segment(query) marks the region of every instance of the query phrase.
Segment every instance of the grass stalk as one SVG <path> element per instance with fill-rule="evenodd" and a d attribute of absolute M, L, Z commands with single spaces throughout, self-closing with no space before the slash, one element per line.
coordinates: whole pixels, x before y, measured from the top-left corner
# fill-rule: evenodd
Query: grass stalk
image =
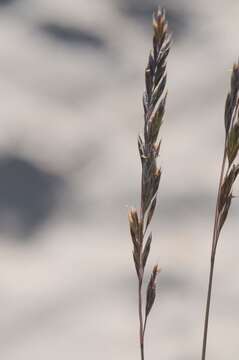
<path fill-rule="evenodd" d="M 211 253 L 209 278 L 204 326 L 202 352 L 201 360 L 205 360 L 206 356 L 208 329 L 210 309 L 211 299 L 216 253 L 219 237 L 222 229 L 227 218 L 233 196 L 232 192 L 234 183 L 239 173 L 239 163 L 236 162 L 236 158 L 239 150 L 239 116 L 238 112 L 239 106 L 239 64 L 234 64 L 231 77 L 231 88 L 226 100 L 224 120 L 225 124 L 225 137 L 224 152 L 219 183 L 216 205 L 215 214 L 213 234 Z"/>
<path fill-rule="evenodd" d="M 145 269 L 151 247 L 152 237 L 149 227 L 153 217 L 157 202 L 157 196 L 162 172 L 156 161 L 160 152 L 161 143 L 158 139 L 159 132 L 163 121 L 167 94 L 165 89 L 166 85 L 166 62 L 170 48 L 170 37 L 164 10 L 158 10 L 153 15 L 153 47 L 150 53 L 145 71 L 145 90 L 143 96 L 144 118 L 144 129 L 143 136 L 138 136 L 138 148 L 142 166 L 141 179 L 141 202 L 138 210 L 132 208 L 128 213 L 130 231 L 133 248 L 133 258 L 137 276 L 138 286 L 139 343 L 141 360 L 145 360 L 144 347 L 144 340 L 148 317 L 155 301 L 157 276 L 160 270 L 158 264 L 154 266 L 146 289 L 145 306 L 143 288 Z M 239 174 L 239 164 L 236 159 L 239 151 L 239 62 L 232 67 L 230 90 L 226 99 L 224 119 L 225 129 L 225 137 L 224 150 L 217 196 L 214 221 L 210 262 L 210 266 L 205 314 L 201 360 L 206 360 L 206 355 L 209 321 L 216 253 L 220 234 L 228 215 L 233 197 L 233 186 Z"/>
<path fill-rule="evenodd" d="M 154 266 L 149 280 L 146 292 L 146 300 L 144 306 L 143 299 L 143 287 L 144 273 L 151 246 L 152 238 L 152 234 L 148 229 L 152 219 L 156 206 L 158 189 L 161 177 L 161 170 L 157 165 L 157 159 L 159 155 L 161 142 L 157 139 L 162 123 L 165 110 L 166 96 L 165 85 L 166 87 L 166 61 L 170 47 L 170 38 L 164 10 L 157 10 L 153 15 L 153 48 L 149 55 L 149 57 L 145 72 L 145 90 L 143 96 L 144 118 L 144 128 L 143 137 L 139 136 L 138 141 L 138 148 L 140 156 L 142 168 L 141 179 L 141 201 L 139 210 L 132 208 L 129 213 L 129 223 L 131 236 L 133 247 L 133 257 L 138 280 L 138 303 L 139 325 L 139 339 L 141 360 L 144 360 L 144 338 L 146 327 L 147 319 L 155 300 L 156 294 L 156 281 L 159 270 L 158 264 Z"/>

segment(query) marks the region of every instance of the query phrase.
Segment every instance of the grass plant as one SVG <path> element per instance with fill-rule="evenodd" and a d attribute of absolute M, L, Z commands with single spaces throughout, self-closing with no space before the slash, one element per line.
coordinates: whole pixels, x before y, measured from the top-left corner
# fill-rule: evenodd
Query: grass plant
<path fill-rule="evenodd" d="M 209 279 L 204 327 L 202 353 L 202 360 L 206 360 L 206 354 L 207 340 L 209 316 L 211 299 L 214 269 L 216 253 L 219 237 L 228 215 L 232 200 L 234 197 L 232 192 L 234 184 L 239 173 L 239 164 L 237 159 L 236 161 L 239 149 L 239 111 L 238 113 L 239 105 L 239 64 L 234 64 L 231 76 L 231 87 L 226 99 L 224 120 L 225 126 L 225 138 L 223 156 L 216 204 L 211 252 Z"/>
<path fill-rule="evenodd" d="M 146 290 L 145 302 L 143 299 L 143 286 L 145 274 L 145 269 L 151 248 L 152 238 L 152 233 L 149 229 L 157 203 L 157 195 L 162 172 L 156 161 L 160 152 L 161 142 L 158 138 L 164 115 L 167 95 L 166 90 L 166 62 L 170 49 L 171 40 L 164 10 L 158 10 L 153 15 L 153 47 L 150 52 L 145 72 L 145 90 L 143 96 L 144 120 L 144 127 L 143 136 L 138 136 L 138 148 L 142 166 L 141 181 L 141 196 L 139 209 L 132 208 L 128 213 L 130 231 L 133 247 L 133 258 L 137 276 L 138 288 L 139 341 L 141 360 L 144 360 L 144 341 L 147 321 L 156 297 L 156 281 L 160 269 L 158 263 L 153 267 Z M 209 277 L 203 336 L 201 360 L 206 360 L 207 337 L 214 270 L 216 252 L 220 234 L 228 215 L 233 197 L 233 186 L 239 174 L 239 164 L 237 157 L 239 150 L 239 62 L 232 69 L 230 90 L 226 99 L 224 120 L 225 124 L 225 138 L 223 156 L 216 203 L 212 241 Z"/>
<path fill-rule="evenodd" d="M 166 84 L 166 61 L 170 48 L 170 38 L 164 10 L 157 10 L 153 15 L 153 28 L 154 32 L 153 39 L 153 48 L 149 55 L 149 57 L 145 72 L 145 90 L 143 96 L 144 118 L 144 128 L 143 137 L 138 136 L 138 148 L 140 156 L 142 168 L 141 181 L 141 197 L 139 210 L 133 209 L 129 210 L 129 222 L 131 237 L 133 245 L 133 256 L 138 282 L 138 301 L 139 323 L 139 339 L 141 356 L 141 360 L 144 360 L 144 338 L 148 317 L 154 303 L 156 294 L 156 281 L 159 270 L 158 263 L 154 266 L 147 286 L 145 306 L 143 307 L 142 290 L 145 268 L 150 251 L 152 239 L 152 232 L 149 231 L 149 226 L 152 220 L 157 201 L 157 194 L 161 176 L 161 169 L 157 164 L 157 159 L 159 155 L 161 142 L 157 138 L 160 130 L 165 110 L 166 96 L 165 88 Z"/>

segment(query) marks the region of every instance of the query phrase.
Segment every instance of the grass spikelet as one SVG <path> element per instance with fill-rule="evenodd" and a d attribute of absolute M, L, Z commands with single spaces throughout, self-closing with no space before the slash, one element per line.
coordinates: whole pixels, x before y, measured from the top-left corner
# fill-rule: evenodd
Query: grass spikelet
<path fill-rule="evenodd" d="M 131 209 L 129 213 L 129 224 L 133 247 L 133 257 L 138 279 L 138 300 L 139 322 L 139 339 L 141 356 L 141 360 L 144 360 L 144 336 L 146 328 L 147 319 L 155 300 L 156 294 L 156 280 L 159 269 L 158 265 L 154 266 L 147 288 L 144 314 L 143 314 L 142 291 L 142 285 L 144 277 L 144 272 L 147 260 L 150 252 L 152 239 L 152 232 L 146 237 L 147 230 L 152 220 L 157 202 L 157 194 L 161 176 L 161 170 L 156 161 L 160 151 L 160 142 L 158 138 L 159 133 L 162 123 L 165 110 L 166 98 L 165 85 L 166 87 L 166 61 L 170 48 L 170 36 L 164 10 L 160 11 L 159 9 L 153 13 L 153 48 L 149 55 L 148 61 L 145 72 L 145 90 L 143 96 L 144 120 L 144 128 L 143 137 L 139 136 L 138 141 L 138 148 L 142 166 L 141 183 L 141 201 L 139 210 Z"/>
<path fill-rule="evenodd" d="M 220 177 L 218 191 L 215 214 L 213 234 L 211 256 L 209 279 L 204 328 L 202 354 L 201 359 L 205 360 L 206 358 L 207 337 L 212 288 L 214 268 L 217 247 L 221 231 L 226 221 L 233 197 L 233 186 L 239 173 L 239 163 L 237 158 L 239 149 L 239 65 L 238 63 L 233 66 L 231 77 L 231 87 L 226 99 L 224 120 L 225 126 L 225 136 L 224 151 Z"/>

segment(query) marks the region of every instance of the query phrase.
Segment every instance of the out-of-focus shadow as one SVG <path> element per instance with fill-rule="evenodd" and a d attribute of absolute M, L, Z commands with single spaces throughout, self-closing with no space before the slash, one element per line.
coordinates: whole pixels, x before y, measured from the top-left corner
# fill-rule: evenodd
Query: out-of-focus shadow
<path fill-rule="evenodd" d="M 63 180 L 58 176 L 50 174 L 37 167 L 36 165 L 26 160 L 13 156 L 8 156 L 0 159 L 0 232 L 13 234 L 20 239 L 28 239 L 35 229 L 39 225 L 47 219 L 56 206 L 58 197 L 63 185 Z"/>
<path fill-rule="evenodd" d="M 0 339 L 1 351 L 4 351 L 5 346 L 7 348 L 13 344 L 20 343 L 26 338 L 36 331 L 43 329 L 47 329 L 49 325 L 66 314 L 71 313 L 77 309 L 79 305 L 83 306 L 89 300 L 87 296 L 83 294 L 78 288 L 71 288 L 59 295 L 56 293 L 54 297 L 50 297 L 44 301 L 19 312 L 15 318 L 5 327 L 3 336 Z"/>
<path fill-rule="evenodd" d="M 165 0 L 160 2 L 160 6 L 167 8 L 167 19 L 169 24 L 170 30 L 173 34 L 174 39 L 178 40 L 188 31 L 190 18 L 185 10 L 185 5 L 184 7 L 180 6 L 180 2 L 177 3 L 175 2 Z M 133 0 L 120 0 L 118 5 L 120 10 L 124 15 L 134 19 L 144 25 L 148 27 L 151 21 L 153 11 L 156 7 L 155 1 Z"/>
<path fill-rule="evenodd" d="M 15 0 L 0 0 L 0 6 L 11 5 L 13 3 L 17 1 Z"/>
<path fill-rule="evenodd" d="M 55 41 L 64 43 L 64 44 L 77 47 L 86 46 L 95 49 L 99 50 L 100 49 L 105 48 L 106 45 L 104 41 L 99 35 L 92 32 L 87 31 L 78 27 L 77 27 L 55 22 L 46 22 L 39 25 L 39 30 L 42 34 Z"/>

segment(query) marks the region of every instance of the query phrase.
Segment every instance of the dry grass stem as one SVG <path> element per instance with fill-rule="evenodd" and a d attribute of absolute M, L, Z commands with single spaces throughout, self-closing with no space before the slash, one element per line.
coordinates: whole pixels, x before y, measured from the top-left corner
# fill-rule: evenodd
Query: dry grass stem
<path fill-rule="evenodd" d="M 222 228 L 227 218 L 233 196 L 232 189 L 233 191 L 233 185 L 239 173 L 239 164 L 236 160 L 239 149 L 239 69 L 239 64 L 234 64 L 231 77 L 231 87 L 226 100 L 224 122 L 225 120 L 225 139 L 224 152 L 218 190 L 215 214 L 214 226 L 212 243 L 210 268 L 208 290 L 204 328 L 202 354 L 201 360 L 205 360 L 206 356 L 207 339 L 209 316 L 214 267 L 217 245 Z"/>
<path fill-rule="evenodd" d="M 143 96 L 144 116 L 144 130 L 143 137 L 139 136 L 138 141 L 138 147 L 142 165 L 141 186 L 141 202 L 139 210 L 131 209 L 129 213 L 129 221 L 131 237 L 133 245 L 133 257 L 138 280 L 138 291 L 139 333 L 141 360 L 144 360 L 144 337 L 148 316 L 154 303 L 156 295 L 156 282 L 159 271 L 158 265 L 154 266 L 147 288 L 146 297 L 145 310 L 143 313 L 142 288 L 145 268 L 150 251 L 152 239 L 152 232 L 147 235 L 149 226 L 153 216 L 157 201 L 157 194 L 161 176 L 161 170 L 157 165 L 157 160 L 160 150 L 160 141 L 158 141 L 158 136 L 164 115 L 166 98 L 165 88 L 166 82 L 166 60 L 169 53 L 170 45 L 170 38 L 164 10 L 157 10 L 153 16 L 153 28 L 154 32 L 153 39 L 153 48 L 150 53 L 147 66 L 145 72 L 145 91 Z"/>
<path fill-rule="evenodd" d="M 143 96 L 144 118 L 144 127 L 143 136 L 138 136 L 138 148 L 142 166 L 141 181 L 141 195 L 140 206 L 138 210 L 133 208 L 128 212 L 130 231 L 133 247 L 133 258 L 137 276 L 138 284 L 139 339 L 141 360 L 144 360 L 144 342 L 147 320 L 155 301 L 157 276 L 160 270 L 157 264 L 153 267 L 146 289 L 145 301 L 143 301 L 143 283 L 146 267 L 152 244 L 152 233 L 149 229 L 157 203 L 157 195 L 162 172 L 156 161 L 160 152 L 161 142 L 158 138 L 164 115 L 167 94 L 165 90 L 166 82 L 166 62 L 170 49 L 170 37 L 164 11 L 157 10 L 153 15 L 153 48 L 150 52 L 145 72 L 145 90 Z M 209 279 L 207 297 L 205 316 L 201 360 L 206 360 L 207 337 L 214 269 L 217 247 L 220 235 L 227 218 L 233 198 L 233 186 L 239 174 L 239 162 L 238 158 L 239 148 L 239 62 L 232 67 L 230 90 L 226 99 L 224 119 L 225 125 L 225 139 L 223 157 L 219 182 L 215 212 L 211 252 Z"/>

